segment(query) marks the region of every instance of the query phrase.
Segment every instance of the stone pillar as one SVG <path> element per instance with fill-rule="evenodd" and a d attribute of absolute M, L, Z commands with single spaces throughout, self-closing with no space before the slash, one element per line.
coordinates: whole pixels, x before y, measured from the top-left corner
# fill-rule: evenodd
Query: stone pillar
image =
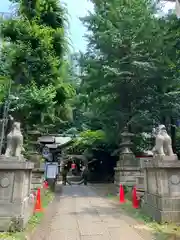
<path fill-rule="evenodd" d="M 45 170 L 45 166 L 41 166 L 41 168 L 34 168 L 32 172 L 32 189 L 36 189 L 42 186 L 44 179 Z"/>
<path fill-rule="evenodd" d="M 28 158 L 29 161 L 33 163 L 34 163 L 34 168 L 41 168 L 42 160 L 42 155 L 39 155 L 41 154 L 34 152 L 29 153 L 31 154 Z"/>
<path fill-rule="evenodd" d="M 29 219 L 30 215 L 33 213 L 34 201 L 30 193 L 31 187 L 32 170 L 34 166 L 34 164 L 30 162 L 23 160 L 19 161 L 17 157 L 8 157 L 0 156 L 0 231 L 7 231 L 11 228 L 16 228 L 16 230 L 21 230 L 25 225 Z"/>
<path fill-rule="evenodd" d="M 145 180 L 144 182 L 144 172 L 143 165 L 144 161 L 148 160 L 146 159 L 150 160 L 153 158 L 151 157 L 145 157 L 143 158 L 139 158 L 140 166 L 140 175 L 136 177 L 136 184 L 137 192 L 139 197 L 143 196 L 144 194 L 145 189 L 144 184 Z"/>
<path fill-rule="evenodd" d="M 32 172 L 32 189 L 36 189 L 42 186 L 43 181 L 44 179 L 45 167 L 45 163 L 41 162 L 42 156 L 43 155 L 38 154 L 34 152 L 35 153 L 31 153 L 31 157 L 30 155 L 29 159 L 33 164 L 34 162 L 34 168 Z"/>
<path fill-rule="evenodd" d="M 132 147 L 131 137 L 135 135 L 133 134 L 128 132 L 127 128 L 125 128 L 124 132 L 121 134 L 122 138 L 122 142 L 120 145 L 120 151 L 119 162 L 118 160 L 117 165 L 115 168 L 115 180 L 114 182 L 118 189 L 117 190 L 119 189 L 119 185 L 121 184 L 132 187 L 133 186 L 135 185 L 136 181 L 136 176 L 138 176 L 141 174 L 140 171 L 140 163 L 138 158 L 137 160 L 130 148 L 131 147 Z"/>
<path fill-rule="evenodd" d="M 145 186 L 144 202 L 142 206 L 144 212 L 151 217 L 156 221 L 161 223 L 166 222 L 171 223 L 169 222 L 180 223 L 180 165 L 180 161 L 178 161 L 176 156 L 167 156 L 163 157 L 159 156 L 155 156 L 152 160 L 148 160 L 144 161 L 143 168 L 144 168 Z"/>

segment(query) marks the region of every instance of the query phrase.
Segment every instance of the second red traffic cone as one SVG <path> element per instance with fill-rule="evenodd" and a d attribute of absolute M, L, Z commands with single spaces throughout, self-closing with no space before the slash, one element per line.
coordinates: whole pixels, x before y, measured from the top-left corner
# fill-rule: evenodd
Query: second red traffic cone
<path fill-rule="evenodd" d="M 120 184 L 119 195 L 119 202 L 121 203 L 125 203 L 125 198 L 124 189 L 122 185 L 123 184 Z"/>
<path fill-rule="evenodd" d="M 137 198 L 137 193 L 136 188 L 134 185 L 132 192 L 132 204 L 133 208 L 139 208 L 139 200 Z"/>

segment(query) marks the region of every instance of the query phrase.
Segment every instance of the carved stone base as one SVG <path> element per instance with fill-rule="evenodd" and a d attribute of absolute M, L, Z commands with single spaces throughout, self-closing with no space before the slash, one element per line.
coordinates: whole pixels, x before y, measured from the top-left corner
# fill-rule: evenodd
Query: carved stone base
<path fill-rule="evenodd" d="M 163 161 L 177 161 L 178 160 L 178 156 L 175 154 L 171 156 L 164 155 L 166 156 L 162 155 L 157 155 L 159 154 L 155 155 L 153 158 L 154 160 Z"/>
<path fill-rule="evenodd" d="M 115 183 L 127 185 L 132 186 L 134 186 L 136 182 L 136 177 L 139 176 L 140 176 L 141 172 L 140 173 L 140 168 L 134 167 L 119 168 L 121 167 L 117 168 L 115 168 Z"/>
<path fill-rule="evenodd" d="M 133 153 L 129 153 L 127 154 L 121 153 L 119 159 L 119 160 L 117 163 L 117 167 L 114 168 L 115 172 L 114 184 L 116 185 L 117 189 L 118 192 L 119 190 L 119 185 L 122 184 L 131 187 L 135 185 L 136 181 L 136 177 L 141 175 L 140 161 L 136 158 L 135 157 Z"/>
<path fill-rule="evenodd" d="M 8 231 L 12 228 L 15 228 L 20 231 L 24 228 L 30 217 L 33 214 L 34 202 L 33 198 L 29 197 L 26 197 L 22 203 L 12 203 L 6 204 L 0 203 L 0 211 L 1 209 L 0 218 L 0 232 L 4 231 Z M 2 210 L 3 208 L 3 212 Z"/>
<path fill-rule="evenodd" d="M 20 157 L 15 157 L 13 156 L 7 157 L 4 155 L 0 155 L 0 161 L 5 161 L 10 162 L 8 161 L 15 162 L 19 161 L 22 162 L 26 162 L 27 161 L 22 154 Z"/>
<path fill-rule="evenodd" d="M 135 186 L 136 182 L 136 178 L 141 175 L 141 172 L 139 167 L 123 167 L 125 168 L 116 167 L 115 170 L 115 174 L 114 183 L 116 187 L 117 191 L 118 192 L 119 192 L 119 188 L 120 184 L 124 185 L 125 186 L 131 187 Z"/>
<path fill-rule="evenodd" d="M 34 202 L 30 194 L 31 186 L 32 170 L 34 166 L 31 162 L 23 161 L 14 161 L 14 158 L 10 159 L 11 158 L 2 158 L 5 160 L 0 160 L 0 231 L 6 231 L 11 228 L 13 224 L 17 224 L 16 229 L 20 230 L 24 227 L 33 211 Z"/>
<path fill-rule="evenodd" d="M 146 214 L 150 216 L 155 220 L 159 222 L 166 222 L 170 223 L 172 222 L 176 223 L 180 223 L 180 174 L 179 176 L 180 170 L 180 161 L 172 161 L 172 158 L 170 157 L 163 161 L 162 161 L 160 157 L 156 157 L 150 161 L 144 162 L 145 190 L 143 209 Z"/>
<path fill-rule="evenodd" d="M 149 216 L 153 218 L 152 219 L 160 223 L 164 223 L 166 222 L 170 223 L 171 222 L 176 223 L 180 223 L 180 205 L 179 207 L 180 200 L 180 196 L 179 198 L 175 198 L 161 197 L 154 195 L 146 193 L 145 192 L 144 199 L 144 203 L 142 207 L 143 212 Z"/>

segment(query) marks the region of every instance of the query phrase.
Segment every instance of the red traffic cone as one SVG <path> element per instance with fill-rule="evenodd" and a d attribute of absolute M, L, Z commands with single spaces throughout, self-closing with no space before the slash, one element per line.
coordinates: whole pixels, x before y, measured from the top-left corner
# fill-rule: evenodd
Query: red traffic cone
<path fill-rule="evenodd" d="M 133 208 L 139 208 L 139 202 L 137 198 L 137 193 L 136 188 L 134 185 L 132 192 L 132 204 Z"/>
<path fill-rule="evenodd" d="M 35 212 L 42 212 L 43 208 L 42 210 L 41 203 L 41 192 L 40 187 L 37 191 L 36 200 L 34 211 Z"/>
<path fill-rule="evenodd" d="M 123 184 L 120 184 L 119 195 L 119 201 L 120 203 L 124 203 L 125 202 L 125 198 L 124 189 L 122 185 Z"/>

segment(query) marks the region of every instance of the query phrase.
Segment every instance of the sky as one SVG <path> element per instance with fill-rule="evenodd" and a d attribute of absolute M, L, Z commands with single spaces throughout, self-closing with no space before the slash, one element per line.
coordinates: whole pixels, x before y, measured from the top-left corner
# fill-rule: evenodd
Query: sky
<path fill-rule="evenodd" d="M 86 42 L 84 38 L 83 37 L 86 32 L 85 28 L 79 19 L 79 17 L 82 17 L 86 15 L 88 11 L 92 11 L 93 7 L 92 3 L 88 0 L 63 0 L 61 1 L 68 5 L 67 6 L 69 14 L 69 18 L 70 28 L 69 33 L 70 33 L 69 37 L 70 37 L 72 44 L 73 48 L 72 46 L 73 51 L 78 52 L 79 50 L 81 51 L 85 51 L 86 47 Z M 10 10 L 10 2 L 7 0 L 0 0 L 1 1 L 0 8 L 0 12 L 9 12 Z M 168 2 L 164 3 L 164 11 L 166 12 L 176 4 L 172 3 L 166 3 Z"/>

